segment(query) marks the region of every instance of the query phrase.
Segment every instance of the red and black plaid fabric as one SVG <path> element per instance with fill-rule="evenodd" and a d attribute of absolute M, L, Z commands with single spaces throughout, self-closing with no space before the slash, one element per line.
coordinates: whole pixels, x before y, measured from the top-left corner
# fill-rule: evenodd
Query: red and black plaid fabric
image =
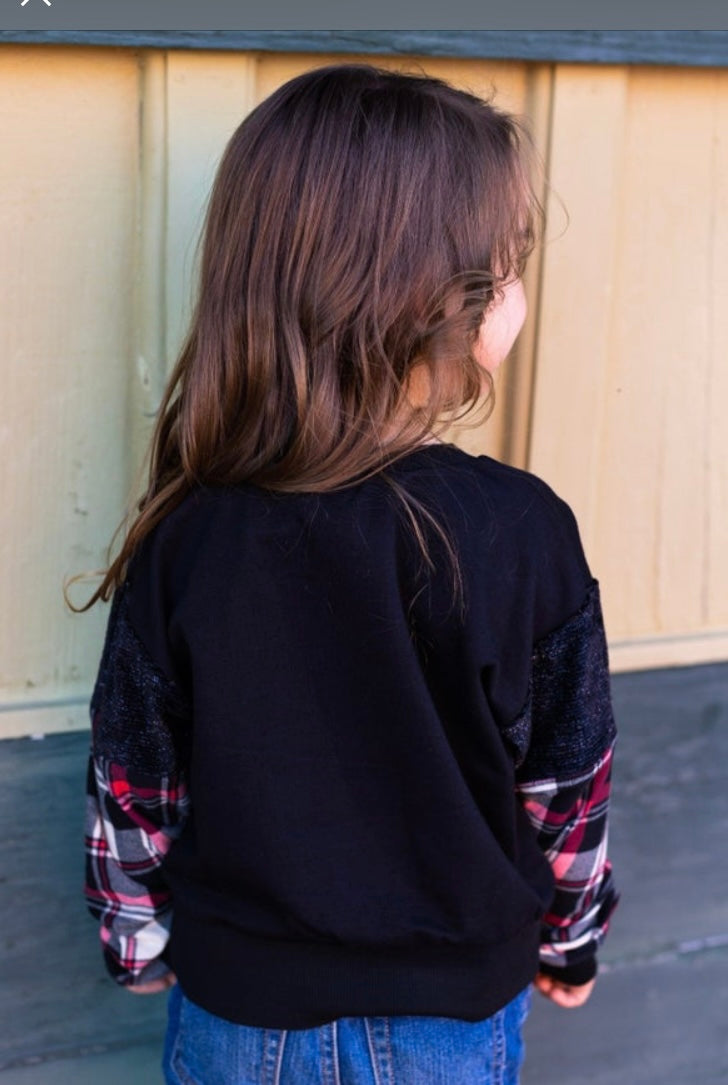
<path fill-rule="evenodd" d="M 544 919 L 541 963 L 553 970 L 592 960 L 596 949 L 605 937 L 617 899 L 607 854 L 607 822 L 613 745 L 591 770 L 575 778 L 550 779 L 518 784 L 518 794 L 555 876 L 555 892 L 552 904 Z"/>

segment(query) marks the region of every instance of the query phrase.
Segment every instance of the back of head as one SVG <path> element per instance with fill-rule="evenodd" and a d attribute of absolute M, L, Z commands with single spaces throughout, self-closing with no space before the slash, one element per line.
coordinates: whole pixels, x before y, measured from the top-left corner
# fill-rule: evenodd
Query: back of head
<path fill-rule="evenodd" d="M 512 119 L 479 99 L 434 79 L 351 65 L 310 70 L 282 86 L 247 117 L 230 140 L 217 174 L 206 222 L 197 313 L 177 374 L 181 464 L 191 478 L 227 482 L 246 478 L 275 489 L 325 489 L 344 484 L 419 443 L 444 414 L 476 403 L 485 379 L 470 350 L 497 283 L 515 274 L 529 242 L 530 200 L 517 128 Z M 413 370 L 426 369 L 428 394 L 414 409 L 408 394 Z"/>

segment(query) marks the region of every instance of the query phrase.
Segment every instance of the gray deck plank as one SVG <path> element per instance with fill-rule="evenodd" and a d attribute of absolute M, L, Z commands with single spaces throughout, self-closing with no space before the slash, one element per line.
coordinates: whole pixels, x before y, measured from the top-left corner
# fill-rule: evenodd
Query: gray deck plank
<path fill-rule="evenodd" d="M 159 1045 L 156 1039 L 149 1043 L 105 1051 L 87 1050 L 60 1058 L 53 1058 L 27 1065 L 13 1067 L 0 1072 L 2 1085 L 100 1085 L 162 1085 L 163 1079 L 160 1062 Z"/>

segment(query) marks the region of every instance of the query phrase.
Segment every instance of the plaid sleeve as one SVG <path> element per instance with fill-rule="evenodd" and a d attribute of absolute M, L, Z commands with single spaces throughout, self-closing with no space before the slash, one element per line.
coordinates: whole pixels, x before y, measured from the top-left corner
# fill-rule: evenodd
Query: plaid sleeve
<path fill-rule="evenodd" d="M 154 980 L 170 970 L 164 959 L 172 915 L 172 899 L 164 877 L 164 857 L 182 829 L 189 812 L 189 796 L 186 782 L 187 714 L 175 684 L 156 667 L 130 623 L 124 589 L 120 590 L 112 605 L 102 659 L 91 704 L 92 744 L 88 767 L 85 839 L 86 857 L 85 897 L 91 914 L 98 920 L 105 963 L 114 980 L 123 985 Z"/>
<path fill-rule="evenodd" d="M 168 940 L 172 911 L 171 896 L 164 880 L 162 860 L 184 823 L 188 805 L 188 796 L 183 777 L 150 777 L 92 756 L 89 760 L 86 831 L 86 875 L 85 894 L 90 913 L 100 922 L 100 934 L 106 965 L 112 976 L 121 984 L 153 980 L 170 970 L 162 958 Z"/>
<path fill-rule="evenodd" d="M 541 640 L 534 649 L 528 705 L 506 733 L 516 751 L 516 791 L 552 869 L 556 886 L 551 904 L 543 918 L 541 968 L 571 984 L 587 983 L 597 972 L 596 951 L 603 940 L 618 899 L 607 854 L 611 770 L 616 731 L 612 708 L 606 643 L 597 582 L 592 581 L 582 608 L 566 623 Z"/>
<path fill-rule="evenodd" d="M 521 784 L 518 789 L 521 800 L 543 851 L 550 863 L 555 877 L 555 891 L 551 905 L 543 920 L 541 966 L 543 970 L 574 984 L 588 982 L 596 972 L 596 951 L 606 935 L 611 915 L 617 902 L 610 863 L 607 857 L 607 820 L 613 747 L 589 771 L 576 779 L 543 780 L 533 784 Z"/>

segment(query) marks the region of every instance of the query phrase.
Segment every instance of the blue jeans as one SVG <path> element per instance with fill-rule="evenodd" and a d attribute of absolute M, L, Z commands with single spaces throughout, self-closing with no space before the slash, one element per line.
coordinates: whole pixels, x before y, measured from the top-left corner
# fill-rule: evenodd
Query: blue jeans
<path fill-rule="evenodd" d="M 475 1023 L 439 1017 L 389 1017 L 343 1018 L 318 1028 L 303 1030 L 279 1030 L 236 1025 L 207 1012 L 188 1000 L 176 986 L 169 995 L 169 1021 L 163 1061 L 166 1085 L 518 1085 L 523 1049 L 521 1029 L 530 1005 L 530 986 L 494 1016 Z"/>

